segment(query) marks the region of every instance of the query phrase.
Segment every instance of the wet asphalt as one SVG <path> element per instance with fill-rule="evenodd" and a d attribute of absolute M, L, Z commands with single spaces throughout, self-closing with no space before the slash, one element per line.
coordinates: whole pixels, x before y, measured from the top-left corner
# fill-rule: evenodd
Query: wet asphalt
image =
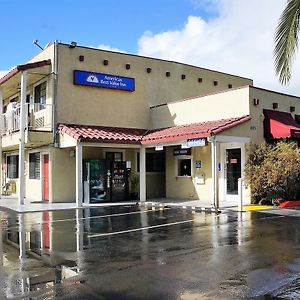
<path fill-rule="evenodd" d="M 254 212 L 241 213 L 233 212 L 225 212 L 217 215 L 203 212 L 195 213 L 173 208 L 151 210 L 134 206 L 123 207 L 88 208 L 80 210 L 57 211 L 40 213 L 28 213 L 20 215 L 2 212 L 1 217 L 2 238 L 0 242 L 0 299 L 174 299 L 300 299 L 300 217 Z M 26 249 L 26 255 L 19 259 L 21 243 L 21 249 Z"/>

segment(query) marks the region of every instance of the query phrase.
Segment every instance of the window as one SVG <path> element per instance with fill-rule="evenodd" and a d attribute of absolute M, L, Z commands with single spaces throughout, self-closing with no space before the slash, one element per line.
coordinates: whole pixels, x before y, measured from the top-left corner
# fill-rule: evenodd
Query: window
<path fill-rule="evenodd" d="M 19 156 L 17 155 L 8 155 L 7 158 L 7 178 L 14 179 L 18 178 L 19 162 Z"/>
<path fill-rule="evenodd" d="M 178 173 L 177 171 L 178 176 L 191 176 L 191 159 L 189 158 L 179 158 L 178 161 Z"/>
<path fill-rule="evenodd" d="M 30 153 L 29 156 L 29 178 L 32 179 L 40 179 L 40 153 L 38 152 L 36 153 Z"/>
<path fill-rule="evenodd" d="M 35 110 L 37 111 L 45 108 L 46 102 L 46 92 L 47 82 L 43 82 L 35 87 L 34 92 L 34 98 Z"/>
<path fill-rule="evenodd" d="M 123 161 L 123 153 L 121 152 L 106 152 L 106 159 L 112 161 Z"/>
<path fill-rule="evenodd" d="M 146 153 L 146 172 L 160 172 L 164 173 L 165 171 L 165 153 L 163 152 L 157 152 L 153 153 Z M 138 152 L 137 154 L 137 171 L 138 173 L 140 169 L 140 165 L 139 158 L 140 156 Z"/>

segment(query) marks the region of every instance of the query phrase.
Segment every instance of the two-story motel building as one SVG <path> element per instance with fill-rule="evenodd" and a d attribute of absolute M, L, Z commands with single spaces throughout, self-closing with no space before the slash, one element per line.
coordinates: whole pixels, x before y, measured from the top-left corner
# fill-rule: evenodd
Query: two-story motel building
<path fill-rule="evenodd" d="M 74 202 L 78 204 L 128 200 L 138 196 L 141 202 L 151 198 L 192 199 L 219 206 L 236 204 L 241 192 L 245 202 L 250 202 L 249 191 L 245 185 L 240 191 L 237 179 L 242 178 L 246 157 L 245 145 L 250 142 L 261 143 L 267 140 L 283 138 L 298 138 L 300 127 L 297 121 L 300 110 L 300 98 L 255 87 L 250 79 L 175 62 L 78 46 L 54 42 L 24 65 L 17 66 L 0 80 L 1 148 L 1 193 L 19 197 L 21 205 L 25 201 Z"/>

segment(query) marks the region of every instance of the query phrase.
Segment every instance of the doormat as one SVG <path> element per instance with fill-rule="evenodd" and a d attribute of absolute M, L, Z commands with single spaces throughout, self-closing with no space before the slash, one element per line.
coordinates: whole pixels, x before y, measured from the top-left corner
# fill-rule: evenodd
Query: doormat
<path fill-rule="evenodd" d="M 29 203 L 36 204 L 45 204 L 49 202 L 44 201 L 32 201 Z"/>

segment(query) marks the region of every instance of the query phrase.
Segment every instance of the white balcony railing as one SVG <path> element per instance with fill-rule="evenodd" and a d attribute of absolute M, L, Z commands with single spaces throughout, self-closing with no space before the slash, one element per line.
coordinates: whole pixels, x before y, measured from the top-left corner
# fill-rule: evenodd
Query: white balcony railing
<path fill-rule="evenodd" d="M 26 121 L 25 128 L 33 130 L 40 130 L 51 131 L 52 127 L 53 105 L 51 104 L 26 104 L 25 115 L 27 116 Z M 0 131 L 1 135 L 5 135 L 10 134 L 19 130 L 20 128 L 20 107 L 18 106 L 12 110 L 8 111 L 0 116 Z"/>

